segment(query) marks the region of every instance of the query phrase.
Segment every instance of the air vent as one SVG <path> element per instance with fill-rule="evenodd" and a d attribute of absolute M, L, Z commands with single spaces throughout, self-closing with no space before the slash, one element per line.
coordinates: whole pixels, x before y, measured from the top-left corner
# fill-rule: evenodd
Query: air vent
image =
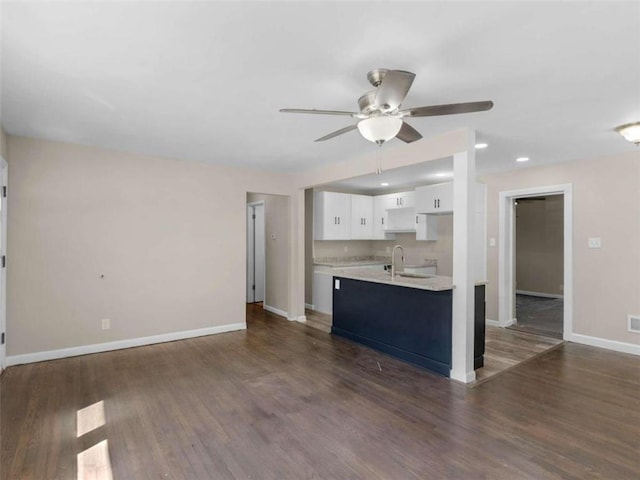
<path fill-rule="evenodd" d="M 629 315 L 628 320 L 628 330 L 632 332 L 639 333 L 640 333 L 640 315 Z"/>

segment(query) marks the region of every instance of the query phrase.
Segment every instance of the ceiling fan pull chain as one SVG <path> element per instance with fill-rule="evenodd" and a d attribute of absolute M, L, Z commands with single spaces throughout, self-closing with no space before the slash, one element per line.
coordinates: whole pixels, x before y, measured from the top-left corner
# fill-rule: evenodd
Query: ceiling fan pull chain
<path fill-rule="evenodd" d="M 383 170 L 382 165 L 383 165 L 382 154 L 382 144 L 379 144 L 378 153 L 378 158 L 376 172 L 378 174 L 382 174 Z"/>

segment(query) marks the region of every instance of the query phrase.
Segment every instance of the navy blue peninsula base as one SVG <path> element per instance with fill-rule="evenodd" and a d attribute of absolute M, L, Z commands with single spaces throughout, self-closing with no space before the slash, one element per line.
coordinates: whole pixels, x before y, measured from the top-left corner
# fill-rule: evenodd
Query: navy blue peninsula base
<path fill-rule="evenodd" d="M 367 346 L 448 377 L 451 369 L 452 329 L 452 289 L 436 291 L 339 277 L 334 277 L 333 300 L 333 320 L 332 333 Z M 477 285 L 475 289 L 475 323 L 474 368 L 483 366 L 485 335 L 485 285 Z M 340 289 L 335 288 L 335 280 L 339 280 Z"/>

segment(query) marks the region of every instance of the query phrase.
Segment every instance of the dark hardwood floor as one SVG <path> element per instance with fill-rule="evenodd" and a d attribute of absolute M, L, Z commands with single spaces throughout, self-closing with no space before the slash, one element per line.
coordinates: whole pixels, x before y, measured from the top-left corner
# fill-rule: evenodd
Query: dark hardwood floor
<path fill-rule="evenodd" d="M 85 468 L 98 475 L 101 455 L 86 456 L 107 445 L 113 479 L 396 479 L 640 479 L 640 358 L 575 344 L 566 344 L 472 389 L 366 348 L 248 306 L 248 330 L 176 342 L 8 368 L 1 380 L 1 479 L 77 479 Z M 104 426 L 96 409 L 86 424 L 98 426 L 77 438 L 77 411 L 104 402 Z"/>

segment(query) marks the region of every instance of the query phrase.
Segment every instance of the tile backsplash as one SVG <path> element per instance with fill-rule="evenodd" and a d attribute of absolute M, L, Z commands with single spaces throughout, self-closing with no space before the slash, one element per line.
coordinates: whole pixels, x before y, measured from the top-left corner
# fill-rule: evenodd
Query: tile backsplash
<path fill-rule="evenodd" d="M 437 275 L 452 276 L 453 226 L 453 215 L 443 215 L 438 217 L 438 241 L 416 241 L 414 233 L 405 233 L 397 234 L 395 240 L 361 240 L 339 241 L 314 241 L 314 258 L 327 257 L 335 257 L 339 258 L 361 256 L 389 257 L 394 245 L 399 244 L 403 246 L 406 264 L 422 264 L 427 259 L 437 259 Z"/>

